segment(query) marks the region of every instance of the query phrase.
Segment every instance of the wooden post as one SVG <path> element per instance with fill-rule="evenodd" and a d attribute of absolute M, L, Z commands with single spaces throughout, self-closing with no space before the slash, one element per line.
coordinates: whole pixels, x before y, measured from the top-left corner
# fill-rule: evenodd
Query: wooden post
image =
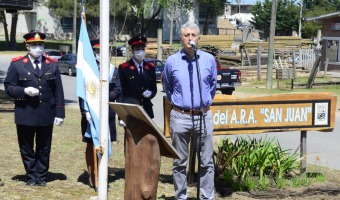
<path fill-rule="evenodd" d="M 157 58 L 158 60 L 162 60 L 162 57 L 163 49 L 161 48 L 162 44 L 162 29 L 157 29 Z"/>
<path fill-rule="evenodd" d="M 243 54 L 243 50 L 242 48 L 240 54 L 241 52 L 241 66 L 245 65 L 244 64 L 244 58 Z"/>
<path fill-rule="evenodd" d="M 128 124 L 125 130 L 126 138 L 126 143 L 125 150 L 126 154 L 125 163 L 125 200 L 153 200 L 157 199 L 157 189 L 159 177 L 160 165 L 160 146 L 156 136 L 152 134 L 153 130 L 140 119 L 129 116 L 128 115 L 127 120 Z"/>
<path fill-rule="evenodd" d="M 189 186 L 193 186 L 195 183 L 195 170 L 196 156 L 197 152 L 196 150 L 197 146 L 195 142 L 195 137 L 193 134 L 191 135 L 190 144 L 189 159 L 189 163 L 187 177 L 188 184 Z"/>
<path fill-rule="evenodd" d="M 325 62 L 324 75 L 323 77 L 325 78 L 328 68 L 329 58 L 327 57 Z"/>
<path fill-rule="evenodd" d="M 259 46 L 257 52 L 257 80 L 260 81 L 261 79 L 261 54 L 262 48 L 263 47 Z"/>
<path fill-rule="evenodd" d="M 311 89 L 314 82 L 314 80 L 316 76 L 317 71 L 321 58 L 320 54 L 319 56 L 318 54 L 314 64 L 310 75 L 307 83 L 307 87 L 305 88 L 310 89 Z"/>
<path fill-rule="evenodd" d="M 248 49 L 246 48 L 245 47 L 245 52 L 246 56 L 249 66 L 251 66 L 251 62 Z"/>
<path fill-rule="evenodd" d="M 301 161 L 301 172 L 303 175 L 306 171 L 307 161 L 306 163 L 307 157 L 307 131 L 301 131 L 300 144 L 300 157 L 302 158 Z"/>

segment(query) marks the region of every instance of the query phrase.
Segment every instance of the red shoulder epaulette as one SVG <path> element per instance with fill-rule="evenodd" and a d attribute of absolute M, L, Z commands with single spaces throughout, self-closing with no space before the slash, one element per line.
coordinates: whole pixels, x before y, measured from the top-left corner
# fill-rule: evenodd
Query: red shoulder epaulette
<path fill-rule="evenodd" d="M 59 61 L 55 58 L 47 56 L 45 56 L 46 58 L 55 62 L 57 62 Z"/>
<path fill-rule="evenodd" d="M 126 63 L 121 64 L 121 66 L 123 69 L 129 66 L 129 62 L 124 62 Z"/>
<path fill-rule="evenodd" d="M 12 58 L 12 61 L 15 62 L 25 57 L 26 56 L 18 56 L 14 58 Z"/>
<path fill-rule="evenodd" d="M 154 67 L 154 63 L 150 62 L 146 62 L 149 67 Z"/>

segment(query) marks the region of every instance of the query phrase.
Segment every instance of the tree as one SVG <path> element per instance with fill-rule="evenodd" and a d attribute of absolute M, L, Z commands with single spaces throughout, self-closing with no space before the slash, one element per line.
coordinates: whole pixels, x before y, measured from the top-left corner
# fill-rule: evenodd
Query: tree
<path fill-rule="evenodd" d="M 340 6 L 339 0 L 335 1 L 322 0 L 314 1 L 309 0 L 303 3 L 305 8 L 306 6 L 306 10 L 304 10 L 304 12 L 303 16 L 306 18 L 310 17 L 314 17 L 329 13 L 336 11 L 337 7 L 337 5 Z M 312 38 L 317 36 L 317 31 L 322 28 L 322 25 L 312 21 L 308 21 L 303 23 L 302 28 L 302 36 L 305 38 Z"/>
<path fill-rule="evenodd" d="M 255 5 L 252 7 L 251 12 L 253 15 L 254 16 L 250 22 L 254 28 L 260 31 L 260 36 L 263 38 L 268 38 L 270 29 L 271 8 L 271 2 L 270 0 L 266 0 L 262 3 L 258 1 L 257 1 Z"/>
<path fill-rule="evenodd" d="M 276 22 L 275 35 L 286 36 L 291 35 L 293 30 L 297 30 L 298 25 L 299 13 L 299 7 L 295 4 L 293 0 L 278 0 L 277 3 Z M 251 11 L 254 17 L 250 22 L 254 28 L 260 31 L 260 35 L 264 38 L 268 38 L 270 29 L 271 9 L 272 2 L 270 0 L 266 0 L 263 2 L 257 2 L 253 7 Z"/>
<path fill-rule="evenodd" d="M 110 13 L 115 19 L 117 18 L 123 21 L 128 21 L 128 30 L 129 34 L 133 35 L 140 34 L 144 34 L 150 25 L 150 22 L 156 18 L 160 14 L 162 9 L 166 9 L 172 6 L 176 5 L 183 9 L 191 9 L 193 4 L 193 0 L 110 0 Z M 73 0 L 39 0 L 45 3 L 43 4 L 50 9 L 53 14 L 57 17 L 72 17 L 73 13 Z M 88 18 L 99 17 L 100 13 L 98 0 L 86 0 L 85 6 L 86 8 L 86 14 Z M 79 16 L 81 11 L 81 6 L 78 7 Z M 153 9 L 150 8 L 156 8 L 153 13 L 149 12 Z M 145 19 L 145 15 L 152 16 L 149 18 Z M 81 3 L 81 0 L 78 0 L 79 4 Z"/>
<path fill-rule="evenodd" d="M 3 24 L 4 29 L 5 33 L 5 49 L 8 49 L 9 45 L 9 40 L 8 27 L 7 27 L 8 25 L 6 20 L 5 11 L 6 10 L 2 10 L 1 12 L 0 10 L 0 20 Z"/>
<path fill-rule="evenodd" d="M 219 16 L 223 14 L 224 12 L 225 0 L 199 0 L 200 4 L 200 9 L 204 9 L 205 11 L 205 22 L 203 28 L 203 34 L 207 34 L 208 30 L 208 20 L 209 18 L 213 18 L 215 16 Z"/>

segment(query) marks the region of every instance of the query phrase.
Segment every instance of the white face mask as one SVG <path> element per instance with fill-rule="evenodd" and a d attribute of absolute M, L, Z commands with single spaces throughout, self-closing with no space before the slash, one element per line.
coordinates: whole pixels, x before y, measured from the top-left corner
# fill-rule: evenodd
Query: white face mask
<path fill-rule="evenodd" d="M 142 61 L 145 57 L 145 51 L 143 50 L 135 50 L 134 52 L 134 56 L 137 60 Z"/>
<path fill-rule="evenodd" d="M 29 52 L 34 58 L 38 58 L 39 57 L 43 54 L 44 50 L 44 47 L 42 46 L 30 46 L 29 51 Z"/>
<path fill-rule="evenodd" d="M 100 61 L 100 54 L 98 53 L 99 54 L 95 54 L 96 59 L 99 63 Z"/>

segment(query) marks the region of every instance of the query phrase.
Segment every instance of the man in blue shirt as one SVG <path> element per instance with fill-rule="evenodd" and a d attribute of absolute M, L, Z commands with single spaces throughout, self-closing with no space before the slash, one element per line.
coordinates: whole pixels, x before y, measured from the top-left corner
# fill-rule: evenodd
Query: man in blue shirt
<path fill-rule="evenodd" d="M 198 44 L 199 39 L 200 29 L 195 23 L 188 22 L 181 26 L 181 35 L 180 40 L 183 46 L 182 50 L 168 57 L 165 64 L 164 74 L 165 88 L 166 95 L 172 105 L 172 109 L 170 115 L 170 131 L 173 145 L 179 153 L 181 158 L 173 160 L 173 175 L 175 191 L 175 199 L 187 199 L 187 184 L 186 167 L 188 159 L 188 145 L 192 134 L 194 141 L 201 147 L 200 158 L 201 163 L 200 184 L 201 199 L 214 199 L 214 174 L 213 151 L 213 131 L 212 114 L 209 107 L 215 95 L 217 72 L 215 58 L 210 54 L 197 49 L 197 61 L 195 55 L 195 49 L 192 47 Z M 197 62 L 200 70 L 202 102 L 200 96 L 200 91 L 197 73 Z M 200 120 L 205 123 L 200 126 Z M 201 142 L 199 145 L 199 138 L 201 135 Z M 201 120 L 202 116 L 206 120 Z M 205 111 L 202 114 L 201 110 Z"/>

